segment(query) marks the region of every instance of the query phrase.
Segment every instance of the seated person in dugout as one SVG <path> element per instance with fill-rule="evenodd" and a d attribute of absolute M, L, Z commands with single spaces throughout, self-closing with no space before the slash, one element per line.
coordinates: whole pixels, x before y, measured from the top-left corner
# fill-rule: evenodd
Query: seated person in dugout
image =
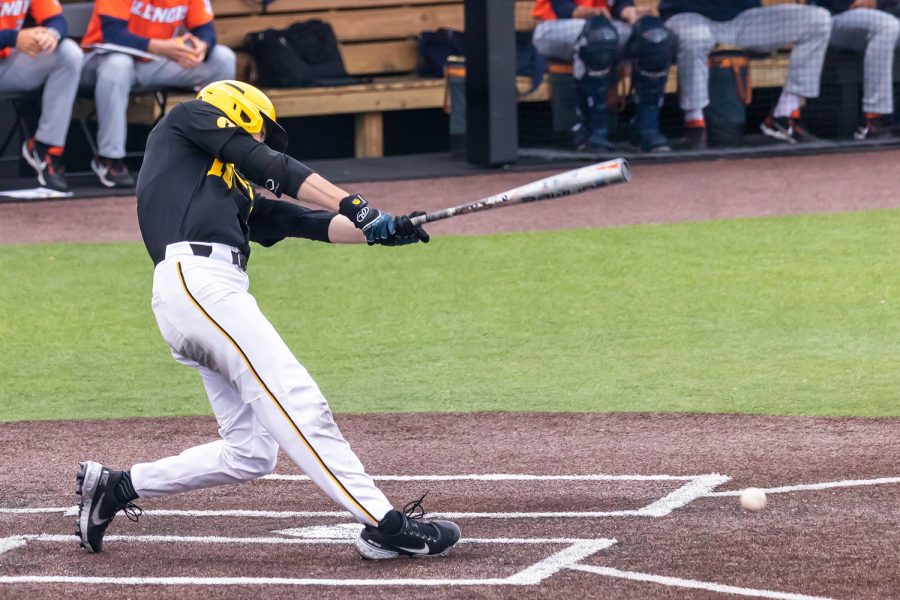
<path fill-rule="evenodd" d="M 196 89 L 214 81 L 235 78 L 235 56 L 232 50 L 216 43 L 212 9 L 208 0 L 96 0 L 92 18 L 82 44 L 87 53 L 82 76 L 82 86 L 93 88 L 97 109 L 99 155 L 92 158 L 91 167 L 105 187 L 133 187 L 136 182 L 124 163 L 127 126 L 126 111 L 132 89 L 170 87 Z M 92 45 L 101 42 L 116 44 L 158 56 L 162 60 L 155 61 L 115 52 L 100 54 L 89 50 Z"/>
<path fill-rule="evenodd" d="M 537 24 L 534 31 L 533 44 L 540 54 L 549 59 L 572 62 L 578 98 L 579 123 L 576 128 L 573 141 L 576 148 L 606 151 L 614 149 L 609 137 L 608 94 L 610 85 L 615 83 L 616 65 L 625 58 L 633 63 L 632 85 L 637 97 L 637 109 L 632 131 L 632 141 L 645 152 L 669 150 L 669 144 L 659 129 L 659 114 L 674 50 L 674 39 L 659 18 L 639 12 L 631 0 L 537 0 L 533 12 Z"/>
<path fill-rule="evenodd" d="M 681 108 L 685 114 L 686 145 L 689 149 L 706 147 L 706 130 L 703 110 L 709 103 L 709 79 L 708 56 L 717 44 L 756 51 L 769 52 L 788 46 L 792 47 L 787 77 L 777 105 L 761 125 L 762 133 L 790 144 L 816 139 L 799 122 L 802 99 L 818 97 L 822 68 L 831 30 L 831 18 L 827 10 L 820 7 L 794 4 L 779 4 L 762 7 L 759 0 L 660 0 L 659 11 L 667 26 L 677 37 L 677 59 Z"/>
<path fill-rule="evenodd" d="M 41 186 L 61 191 L 68 189 L 63 166 L 63 152 L 82 65 L 82 53 L 76 43 L 66 38 L 67 26 L 58 0 L 0 0 L 0 95 L 39 90 L 43 86 L 40 120 L 35 135 L 23 143 L 22 155 L 35 171 Z M 38 26 L 23 28 L 27 16 L 33 19 Z"/>
<path fill-rule="evenodd" d="M 854 138 L 860 140 L 889 136 L 887 115 L 894 113 L 892 79 L 895 49 L 900 35 L 900 21 L 886 10 L 900 10 L 900 0 L 815 0 L 816 4 L 829 10 L 832 14 L 832 30 L 830 42 L 832 46 L 864 54 L 863 122 L 854 134 Z"/>

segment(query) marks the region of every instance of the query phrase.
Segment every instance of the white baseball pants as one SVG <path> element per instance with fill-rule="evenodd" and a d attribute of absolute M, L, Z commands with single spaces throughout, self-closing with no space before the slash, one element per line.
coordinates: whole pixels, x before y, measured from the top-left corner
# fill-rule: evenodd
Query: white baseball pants
<path fill-rule="evenodd" d="M 218 422 L 221 439 L 154 462 L 134 465 L 131 472 L 134 489 L 143 499 L 253 479 L 273 471 L 279 445 L 324 492 L 365 524 L 376 524 L 392 506 L 375 484 L 337 428 L 328 405 L 318 387 L 263 314 L 249 291 L 249 280 L 245 272 L 233 264 L 234 248 L 220 244 L 202 244 L 213 247 L 211 257 L 195 256 L 188 242 L 168 245 L 165 260 L 155 267 L 152 306 L 161 332 L 179 363 L 198 368 Z"/>

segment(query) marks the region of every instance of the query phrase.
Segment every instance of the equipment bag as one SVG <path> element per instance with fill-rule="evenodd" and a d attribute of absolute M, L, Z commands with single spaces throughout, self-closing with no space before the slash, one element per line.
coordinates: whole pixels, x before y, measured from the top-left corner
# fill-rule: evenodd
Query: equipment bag
<path fill-rule="evenodd" d="M 449 56 L 465 56 L 465 36 L 463 32 L 443 28 L 436 31 L 422 31 L 418 37 L 418 57 L 415 71 L 417 76 L 424 78 L 439 78 L 444 77 L 444 69 Z"/>
<path fill-rule="evenodd" d="M 726 50 L 712 53 L 709 58 L 709 104 L 705 110 L 708 142 L 710 146 L 733 146 L 742 144 L 746 125 L 747 107 L 752 99 L 752 88 L 750 80 L 749 59 L 744 52 L 737 50 Z"/>
<path fill-rule="evenodd" d="M 288 29 L 270 29 L 246 34 L 244 47 L 256 60 L 259 76 L 259 84 L 264 87 L 300 87 L 346 85 L 361 82 L 359 78 L 349 77 L 344 66 L 335 35 L 330 25 L 319 20 L 311 20 L 292 24 Z"/>

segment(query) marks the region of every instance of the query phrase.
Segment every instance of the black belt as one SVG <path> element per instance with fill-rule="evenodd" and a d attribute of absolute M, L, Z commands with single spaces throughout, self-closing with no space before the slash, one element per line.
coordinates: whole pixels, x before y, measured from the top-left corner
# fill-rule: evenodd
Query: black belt
<path fill-rule="evenodd" d="M 191 243 L 190 246 L 195 256 L 210 257 L 212 253 L 212 247 L 204 244 L 195 244 Z M 242 270 L 246 270 L 247 264 L 247 257 L 241 252 L 233 250 L 231 252 L 233 265 L 238 267 Z"/>

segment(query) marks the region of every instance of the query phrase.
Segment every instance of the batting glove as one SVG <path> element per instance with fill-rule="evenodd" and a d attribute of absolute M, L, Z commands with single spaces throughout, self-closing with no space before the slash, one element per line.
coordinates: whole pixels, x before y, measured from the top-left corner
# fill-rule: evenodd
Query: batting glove
<path fill-rule="evenodd" d="M 392 238 L 396 237 L 396 229 L 394 218 L 388 213 L 369 206 L 366 200 L 359 195 L 355 194 L 341 199 L 339 206 L 339 213 L 351 220 L 357 229 L 362 231 L 369 245 L 378 244 L 383 244 Z"/>
<path fill-rule="evenodd" d="M 394 217 L 394 222 L 396 235 L 381 243 L 387 246 L 400 246 L 419 242 L 428 243 L 430 239 L 429 235 L 422 226 L 414 226 L 411 221 L 411 218 L 426 214 L 423 212 L 418 211 L 405 215 Z"/>

